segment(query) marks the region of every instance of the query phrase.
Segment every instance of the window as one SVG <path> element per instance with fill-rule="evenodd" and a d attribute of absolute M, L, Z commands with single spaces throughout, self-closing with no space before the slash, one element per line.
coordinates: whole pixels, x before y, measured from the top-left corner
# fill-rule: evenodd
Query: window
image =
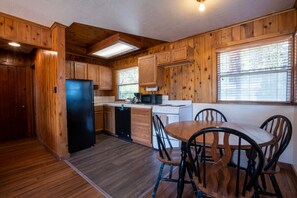
<path fill-rule="evenodd" d="M 139 91 L 138 80 L 138 67 L 133 67 L 131 68 L 119 70 L 117 72 L 117 81 L 118 99 L 134 98 L 134 93 L 135 93 Z"/>
<path fill-rule="evenodd" d="M 293 42 L 291 37 L 286 37 L 284 38 L 268 42 L 259 46 L 252 46 L 225 51 L 217 52 L 218 76 L 218 101 L 241 101 L 264 102 L 290 102 L 291 98 L 292 60 Z"/>

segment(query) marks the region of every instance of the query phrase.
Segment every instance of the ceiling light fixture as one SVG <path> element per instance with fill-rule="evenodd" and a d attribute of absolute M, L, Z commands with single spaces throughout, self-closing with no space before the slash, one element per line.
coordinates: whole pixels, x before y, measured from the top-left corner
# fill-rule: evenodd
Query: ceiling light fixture
<path fill-rule="evenodd" d="M 11 46 L 16 47 L 20 47 L 20 44 L 15 42 L 9 42 L 8 44 Z"/>
<path fill-rule="evenodd" d="M 204 1 L 206 0 L 197 0 L 197 1 L 199 4 L 199 11 L 203 12 L 205 9 Z"/>
<path fill-rule="evenodd" d="M 87 52 L 89 55 L 93 55 L 108 59 L 134 51 L 140 49 L 141 45 L 141 42 L 135 38 L 125 34 L 121 33 L 117 33 L 117 34 L 111 36 L 95 44 L 88 48 Z"/>

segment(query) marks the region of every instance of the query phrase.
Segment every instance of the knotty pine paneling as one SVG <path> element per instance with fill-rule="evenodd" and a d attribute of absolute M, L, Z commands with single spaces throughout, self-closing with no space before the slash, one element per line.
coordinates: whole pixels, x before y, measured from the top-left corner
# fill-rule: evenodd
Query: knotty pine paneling
<path fill-rule="evenodd" d="M 51 32 L 50 28 L 24 20 L 23 19 L 8 15 L 0 12 L 0 37 L 3 39 L 7 40 L 11 40 L 25 44 L 27 44 L 31 45 L 35 47 L 39 47 L 47 49 L 51 49 L 52 47 L 52 43 Z"/>
<path fill-rule="evenodd" d="M 59 131 L 59 112 L 57 111 L 58 103 L 58 94 L 54 92 L 55 87 L 57 87 L 57 67 L 58 57 L 56 52 L 38 49 L 36 53 L 35 65 L 36 93 L 36 132 L 39 140 L 54 154 L 58 155 L 57 150 L 58 152 L 59 142 L 60 134 L 68 133 L 66 131 Z"/>
<path fill-rule="evenodd" d="M 161 87 L 157 93 L 168 95 L 170 99 L 182 99 L 193 100 L 193 102 L 216 102 L 216 98 L 217 80 L 216 75 L 217 71 L 216 62 L 216 49 L 224 47 L 252 42 L 287 34 L 291 34 L 295 32 L 296 28 L 296 10 L 290 10 L 265 16 L 228 27 L 204 33 L 188 38 L 183 39 L 175 42 L 158 45 L 141 52 L 141 53 L 115 61 L 111 63 L 115 70 L 129 67 L 136 66 L 138 58 L 145 55 L 164 51 L 188 45 L 194 48 L 194 63 L 191 65 L 185 65 L 166 68 L 164 74 L 164 78 L 165 82 L 163 87 Z M 145 88 L 141 87 L 139 92 L 146 93 Z M 114 83 L 114 89 L 116 89 L 115 82 Z"/>

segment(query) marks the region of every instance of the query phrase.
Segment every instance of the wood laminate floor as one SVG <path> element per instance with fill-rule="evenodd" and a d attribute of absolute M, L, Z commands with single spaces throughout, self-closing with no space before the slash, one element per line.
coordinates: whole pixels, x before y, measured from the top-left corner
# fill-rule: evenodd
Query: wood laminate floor
<path fill-rule="evenodd" d="M 68 160 L 71 164 L 85 175 L 109 195 L 115 198 L 133 198 L 144 197 L 151 189 L 154 185 L 156 180 L 160 164 L 156 157 L 156 152 L 151 148 L 112 137 L 107 135 L 102 134 L 97 136 L 96 144 L 94 147 L 72 154 L 70 159 Z"/>
<path fill-rule="evenodd" d="M 46 197 L 95 197 L 105 197 L 99 192 L 65 163 L 63 161 L 59 161 L 55 158 L 35 139 L 21 139 L 23 140 L 12 141 L 4 143 L 0 143 L 0 197 L 39 197 L 37 198 Z"/>
<path fill-rule="evenodd" d="M 64 162 L 56 160 L 36 139 L 24 139 L 22 140 L 12 141 L 4 143 L 0 143 L 0 197 L 92 197 L 108 197 L 104 192 L 100 193 L 98 189 L 88 183 L 84 178 L 79 175 Z M 115 187 L 120 186 L 123 188 L 121 192 L 126 193 L 124 188 L 143 184 L 143 182 L 137 184 L 127 183 L 127 177 L 138 178 L 143 177 L 144 170 L 143 167 L 132 167 L 134 162 L 129 161 L 131 156 L 130 151 L 124 143 L 122 146 L 110 144 L 103 146 L 108 142 L 118 141 L 108 135 L 98 136 L 96 148 L 99 144 L 109 150 L 114 150 L 111 154 L 105 151 L 109 155 L 98 155 L 94 152 L 96 149 L 88 149 L 74 154 L 70 161 L 76 159 L 79 163 L 78 167 L 89 166 L 93 168 L 87 170 L 95 176 L 103 180 L 104 185 L 110 185 Z M 295 174 L 286 169 L 281 169 L 281 173 L 276 176 L 284 197 L 293 198 L 297 197 L 297 183 Z M 157 197 L 162 198 L 176 197 L 176 183 L 165 182 L 161 182 L 157 193 Z M 188 198 L 194 198 L 193 190 L 190 185 L 185 185 L 183 197 Z M 121 165 L 125 160 L 131 167 L 129 173 L 121 173 L 122 170 Z M 137 155 L 155 156 L 155 152 L 151 150 L 151 154 L 145 152 L 139 148 Z M 119 179 L 112 182 L 105 175 L 111 172 L 114 177 Z M 138 197 L 151 197 L 152 189 L 149 188 L 147 192 Z M 156 161 L 151 165 L 158 170 L 160 164 Z M 146 177 L 146 179 L 155 182 L 155 175 Z M 126 155 L 121 155 L 123 149 L 126 151 Z M 178 173 L 176 168 L 174 175 L 176 178 Z M 88 162 L 87 155 L 90 157 L 92 162 Z M 125 193 L 120 197 L 127 197 Z M 271 184 L 267 187 L 271 190 Z M 96 171 L 99 167 L 100 171 Z"/>

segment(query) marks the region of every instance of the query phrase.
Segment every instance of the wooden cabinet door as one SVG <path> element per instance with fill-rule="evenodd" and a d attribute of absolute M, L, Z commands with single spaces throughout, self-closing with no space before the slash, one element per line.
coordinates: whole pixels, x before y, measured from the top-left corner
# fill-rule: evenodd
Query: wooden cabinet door
<path fill-rule="evenodd" d="M 172 50 L 171 53 L 171 60 L 172 62 L 176 62 L 187 61 L 191 59 L 192 54 L 190 50 L 193 48 L 190 49 L 189 47 L 180 47 L 182 48 L 177 48 Z"/>
<path fill-rule="evenodd" d="M 100 66 L 100 74 L 99 81 L 100 81 L 99 85 L 99 89 L 102 90 L 112 90 L 112 69 L 108 67 Z"/>
<path fill-rule="evenodd" d="M 154 55 L 147 55 L 149 56 L 144 56 L 139 58 L 138 60 L 139 74 L 139 86 L 152 86 L 156 85 L 157 81 L 157 77 L 156 62 L 156 56 Z"/>
<path fill-rule="evenodd" d="M 89 80 L 93 80 L 94 85 L 99 85 L 99 66 L 97 65 L 92 64 L 88 64 L 87 67 L 87 79 Z"/>
<path fill-rule="evenodd" d="M 157 66 L 163 65 L 167 65 L 170 64 L 171 60 L 171 55 L 170 51 L 166 51 L 166 52 L 157 53 L 156 56 L 156 62 Z"/>
<path fill-rule="evenodd" d="M 114 107 L 106 106 L 104 108 L 104 130 L 112 134 L 113 135 L 115 135 L 115 116 Z"/>
<path fill-rule="evenodd" d="M 87 79 L 87 63 L 75 62 L 74 63 L 74 73 L 75 79 Z"/>
<path fill-rule="evenodd" d="M 135 142 L 148 146 L 152 147 L 152 133 L 151 122 L 152 122 L 151 118 L 152 114 L 151 113 L 151 109 L 136 108 L 132 108 L 131 111 L 131 137 Z"/>
<path fill-rule="evenodd" d="M 103 131 L 104 129 L 104 118 L 103 120 L 104 115 L 103 106 L 95 106 L 94 110 L 95 126 L 95 131 L 98 132 Z"/>
<path fill-rule="evenodd" d="M 65 78 L 68 79 L 73 79 L 74 77 L 74 66 L 72 61 L 66 61 L 66 69 Z"/>

